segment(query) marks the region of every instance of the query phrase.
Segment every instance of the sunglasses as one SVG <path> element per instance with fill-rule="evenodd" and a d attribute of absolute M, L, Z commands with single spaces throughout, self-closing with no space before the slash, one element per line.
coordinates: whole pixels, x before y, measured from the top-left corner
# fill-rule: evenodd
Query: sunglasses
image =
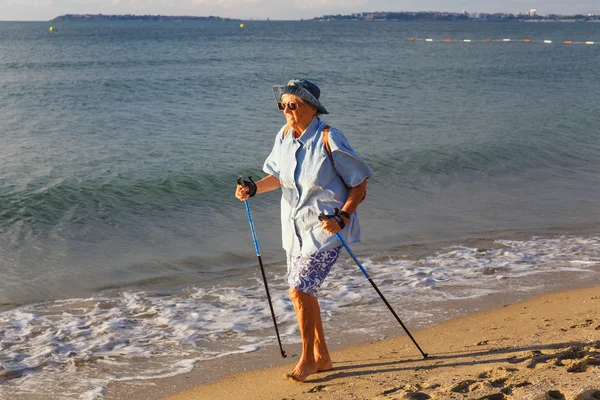
<path fill-rule="evenodd" d="M 287 106 L 288 110 L 289 110 L 293 111 L 297 109 L 299 105 L 299 103 L 293 103 L 295 102 L 287 103 L 278 102 L 277 105 L 278 109 L 283 111 Z"/>

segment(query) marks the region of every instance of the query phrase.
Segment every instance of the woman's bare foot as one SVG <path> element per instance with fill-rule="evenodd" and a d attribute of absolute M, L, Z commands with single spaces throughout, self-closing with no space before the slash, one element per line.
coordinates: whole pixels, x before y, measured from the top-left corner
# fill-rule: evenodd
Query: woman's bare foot
<path fill-rule="evenodd" d="M 332 360 L 328 357 L 325 357 L 321 358 L 317 358 L 317 369 L 319 372 L 326 371 L 333 369 Z"/>
<path fill-rule="evenodd" d="M 293 380 L 299 382 L 305 381 L 308 376 L 315 373 L 319 371 L 318 367 L 316 362 L 307 362 L 303 360 L 300 360 L 293 371 L 285 375 L 285 379 Z"/>

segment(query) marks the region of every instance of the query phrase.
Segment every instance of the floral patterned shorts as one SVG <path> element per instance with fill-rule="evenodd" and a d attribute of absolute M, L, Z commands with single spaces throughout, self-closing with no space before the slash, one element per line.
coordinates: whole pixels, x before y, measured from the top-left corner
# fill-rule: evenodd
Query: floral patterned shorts
<path fill-rule="evenodd" d="M 288 255 L 288 283 L 290 287 L 312 296 L 317 296 L 320 288 L 324 280 L 334 265 L 340 254 L 342 245 L 333 249 L 310 255 L 292 256 Z"/>

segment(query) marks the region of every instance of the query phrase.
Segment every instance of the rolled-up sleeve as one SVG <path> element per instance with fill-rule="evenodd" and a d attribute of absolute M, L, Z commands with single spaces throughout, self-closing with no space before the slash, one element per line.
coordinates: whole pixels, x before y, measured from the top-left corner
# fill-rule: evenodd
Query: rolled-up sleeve
<path fill-rule="evenodd" d="M 366 179 L 375 175 L 370 167 L 354 150 L 350 145 L 344 135 L 339 130 L 331 129 L 329 137 L 329 145 L 331 149 L 335 170 L 342 178 L 347 186 L 351 187 L 355 187 L 359 185 Z"/>
<path fill-rule="evenodd" d="M 268 174 L 272 175 L 279 179 L 280 175 L 280 166 L 279 164 L 280 160 L 281 144 L 281 140 L 282 134 L 284 127 L 279 131 L 277 135 L 271 152 L 265 161 L 263 167 L 263 171 Z"/>

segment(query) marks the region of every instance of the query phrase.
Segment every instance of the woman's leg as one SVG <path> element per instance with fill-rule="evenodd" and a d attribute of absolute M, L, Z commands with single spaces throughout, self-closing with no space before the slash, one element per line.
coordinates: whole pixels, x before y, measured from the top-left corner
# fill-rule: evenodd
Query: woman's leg
<path fill-rule="evenodd" d="M 295 368 L 287 377 L 294 380 L 303 381 L 311 374 L 332 369 L 332 364 L 326 343 L 321 316 L 320 307 L 316 296 L 322 283 L 335 263 L 341 251 L 341 245 L 337 248 L 309 256 L 292 257 L 288 254 L 288 282 L 290 286 L 289 294 L 294 306 L 302 338 L 302 355 Z"/>
<path fill-rule="evenodd" d="M 332 363 L 326 342 L 324 332 L 321 315 L 320 308 L 317 298 L 315 297 L 316 306 L 318 311 L 315 329 L 315 334 L 314 353 L 317 364 L 318 371 L 327 371 L 333 369 Z"/>
<path fill-rule="evenodd" d="M 294 288 L 290 288 L 289 293 L 294 306 L 302 338 L 302 355 L 295 368 L 290 374 L 286 375 L 288 378 L 299 381 L 304 381 L 308 376 L 321 370 L 328 370 L 332 368 L 332 365 L 325 339 L 323 329 L 319 304 L 317 298 L 302 292 Z"/>

